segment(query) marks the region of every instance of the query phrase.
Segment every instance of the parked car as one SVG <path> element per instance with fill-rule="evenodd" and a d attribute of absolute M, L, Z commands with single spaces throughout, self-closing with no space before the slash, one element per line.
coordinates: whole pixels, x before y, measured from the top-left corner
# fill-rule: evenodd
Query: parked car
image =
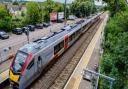
<path fill-rule="evenodd" d="M 38 29 L 43 29 L 43 24 L 39 23 L 41 24 L 37 24 L 34 26 Z"/>
<path fill-rule="evenodd" d="M 68 20 L 75 20 L 77 17 L 73 15 L 69 15 Z"/>
<path fill-rule="evenodd" d="M 52 24 L 48 23 L 45 23 L 44 21 L 43 25 L 44 27 L 48 27 Z"/>
<path fill-rule="evenodd" d="M 8 39 L 9 37 L 9 35 L 4 31 L 0 31 L 0 39 Z"/>
<path fill-rule="evenodd" d="M 16 28 L 12 30 L 12 33 L 19 35 L 21 35 L 23 32 L 22 28 Z"/>
<path fill-rule="evenodd" d="M 64 21 L 63 19 L 60 19 L 56 22 L 61 23 L 65 22 Z"/>
<path fill-rule="evenodd" d="M 35 31 L 35 26 L 33 25 L 29 25 L 27 26 L 29 29 L 29 31 Z"/>
<path fill-rule="evenodd" d="M 29 28 L 27 27 L 23 27 L 22 30 L 22 32 L 26 32 L 24 31 L 27 30 L 29 31 Z"/>

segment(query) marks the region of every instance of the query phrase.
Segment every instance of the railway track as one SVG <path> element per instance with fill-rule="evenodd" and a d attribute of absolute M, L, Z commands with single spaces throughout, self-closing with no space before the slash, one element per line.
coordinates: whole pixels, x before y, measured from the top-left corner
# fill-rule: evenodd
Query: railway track
<path fill-rule="evenodd" d="M 62 89 L 66 83 L 68 79 L 72 73 L 80 59 L 82 55 L 86 49 L 88 45 L 93 37 L 102 21 L 102 19 L 100 19 L 100 20 L 93 24 L 94 25 L 90 27 L 85 33 L 85 34 L 82 35 L 79 40 L 78 40 L 64 53 L 58 58 L 55 60 L 57 60 L 56 63 L 49 67 L 49 68 L 46 72 L 41 74 L 41 76 L 34 81 L 27 89 Z M 5 86 L 7 87 L 1 88 L 4 89 L 10 89 L 9 86 Z"/>
<path fill-rule="evenodd" d="M 83 54 L 88 46 L 90 42 L 97 30 L 97 28 L 92 29 L 94 28 L 91 29 L 87 32 L 90 32 L 85 36 L 83 37 L 87 37 L 84 41 L 83 39 L 83 43 L 82 43 L 80 48 L 78 48 L 78 49 L 75 53 L 75 54 L 71 60 L 66 66 L 62 72 L 59 76 L 60 77 L 57 77 L 54 83 L 55 84 L 51 84 L 53 85 L 48 88 L 51 89 L 63 89 L 69 78 L 77 65 L 81 58 Z M 99 23 L 102 23 L 101 22 L 101 20 L 97 22 L 99 22 L 98 24 L 94 25 L 94 27 L 98 27 Z M 90 34 L 91 32 L 91 36 Z M 87 36 L 88 34 L 88 38 Z"/>
<path fill-rule="evenodd" d="M 102 21 L 103 20 L 100 20 L 96 22 L 93 26 L 88 29 L 86 33 L 81 36 L 79 40 L 75 43 L 62 55 L 56 60 L 58 60 L 45 74 L 41 74 L 44 76 L 39 77 L 34 83 L 27 88 L 28 89 L 62 89 L 76 66 L 85 50 L 86 50 L 87 47 L 94 35 L 97 30 L 98 27 Z"/>

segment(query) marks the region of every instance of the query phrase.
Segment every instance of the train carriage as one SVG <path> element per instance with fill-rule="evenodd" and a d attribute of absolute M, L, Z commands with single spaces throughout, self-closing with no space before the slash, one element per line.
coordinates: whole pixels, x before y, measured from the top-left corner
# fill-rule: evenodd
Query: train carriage
<path fill-rule="evenodd" d="M 9 77 L 10 83 L 13 87 L 20 89 L 24 89 L 28 86 L 37 78 L 50 62 L 54 60 L 59 56 L 66 50 L 80 37 L 82 33 L 86 32 L 86 31 L 94 22 L 98 20 L 101 14 L 102 13 L 99 13 L 94 16 L 90 18 L 83 19 L 78 22 L 74 23 L 76 24 L 69 25 L 65 27 L 59 31 L 58 32 L 54 32 L 50 34 L 47 36 L 43 37 L 40 39 L 38 39 L 33 42 L 22 47 L 18 50 L 12 63 L 10 67 L 9 73 Z"/>

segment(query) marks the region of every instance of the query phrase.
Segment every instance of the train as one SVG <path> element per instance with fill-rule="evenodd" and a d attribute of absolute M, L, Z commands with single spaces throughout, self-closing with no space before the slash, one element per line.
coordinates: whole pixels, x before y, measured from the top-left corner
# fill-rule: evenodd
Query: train
<path fill-rule="evenodd" d="M 96 14 L 95 14 L 86 18 L 84 18 L 77 22 L 73 24 L 69 25 L 68 25 L 64 27 L 58 31 L 52 32 L 49 34 L 28 44 L 27 44 L 22 47 L 17 51 L 15 56 L 10 66 L 9 73 L 9 77 L 10 85 L 11 85 L 13 89 L 24 89 L 28 87 L 34 80 L 40 76 L 40 75 L 50 62 L 54 60 L 58 57 L 70 47 L 74 42 L 78 40 L 83 33 L 85 33 L 88 28 L 94 23 L 100 19 L 100 15 L 103 13 L 98 13 Z"/>

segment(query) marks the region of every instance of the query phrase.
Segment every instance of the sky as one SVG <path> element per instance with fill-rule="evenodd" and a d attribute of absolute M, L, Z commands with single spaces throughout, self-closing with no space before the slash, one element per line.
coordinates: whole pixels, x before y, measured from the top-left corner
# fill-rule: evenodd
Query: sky
<path fill-rule="evenodd" d="M 25 0 L 28 1 L 40 1 L 38 2 L 43 1 L 47 1 L 45 0 Z M 52 1 L 57 1 L 63 3 L 66 1 L 64 0 L 54 0 Z M 70 3 L 75 0 L 67 0 L 67 3 Z"/>

